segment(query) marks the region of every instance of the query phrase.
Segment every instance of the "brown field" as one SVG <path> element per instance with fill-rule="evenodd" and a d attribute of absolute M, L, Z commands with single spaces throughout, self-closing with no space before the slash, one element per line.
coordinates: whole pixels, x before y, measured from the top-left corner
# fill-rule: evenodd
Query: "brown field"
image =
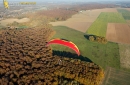
<path fill-rule="evenodd" d="M 0 21 L 0 22 L 2 26 L 6 26 L 7 24 L 12 23 L 15 21 L 19 23 L 28 22 L 30 20 L 27 18 L 19 19 L 15 19 L 11 18 L 13 19 L 7 19 Z"/>
<path fill-rule="evenodd" d="M 108 23 L 107 30 L 106 38 L 110 41 L 121 43 L 130 43 L 130 38 L 129 40 L 130 34 L 130 26 L 129 28 L 128 24 L 124 24 L 120 23 L 122 24 L 118 23 Z"/>
<path fill-rule="evenodd" d="M 125 9 L 129 11 L 130 11 L 130 8 L 123 8 L 121 9 Z"/>
<path fill-rule="evenodd" d="M 76 14 L 74 15 L 70 18 L 65 21 L 52 22 L 49 24 L 52 24 L 54 26 L 63 25 L 61 26 L 66 26 L 71 28 L 82 32 L 86 32 L 87 30 L 93 22 L 94 22 L 101 12 L 117 12 L 116 8 L 103 8 L 105 9 L 100 9 L 88 10 L 84 11 L 81 13 Z"/>
<path fill-rule="evenodd" d="M 106 8 L 102 9 L 94 9 L 95 11 L 104 12 L 118 12 L 116 8 Z"/>
<path fill-rule="evenodd" d="M 127 23 L 130 27 L 130 20 L 126 20 Z"/>

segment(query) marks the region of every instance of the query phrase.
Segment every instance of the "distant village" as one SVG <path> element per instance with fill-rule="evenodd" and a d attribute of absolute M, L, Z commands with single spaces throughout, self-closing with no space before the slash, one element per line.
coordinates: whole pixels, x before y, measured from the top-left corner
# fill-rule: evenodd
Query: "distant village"
<path fill-rule="evenodd" d="M 3 5 L 3 2 L 0 2 L 0 21 L 8 18 L 17 17 L 24 14 L 30 13 L 34 13 L 39 10 L 49 10 L 54 8 L 55 6 L 58 10 L 59 9 L 58 5 L 60 6 L 61 5 L 65 3 L 60 4 L 62 3 L 58 4 L 58 2 L 56 5 L 54 2 L 50 2 L 44 3 L 45 2 L 41 3 L 37 3 L 34 5 L 20 5 L 20 2 L 16 1 L 17 2 L 9 2 L 9 9 L 5 9 Z M 118 3 L 117 1 L 116 6 L 121 7 L 125 7 L 123 8 L 127 7 L 130 7 L 130 3 L 125 4 L 127 3 Z M 81 10 L 77 12 L 81 13 L 86 10 Z M 72 10 L 73 9 L 65 8 L 68 10 Z M 53 7 L 50 7 L 51 4 Z M 90 9 L 89 11 L 91 11 Z"/>
<path fill-rule="evenodd" d="M 43 5 L 20 5 L 14 4 L 9 6 L 9 9 L 5 9 L 3 5 L 2 6 L 2 2 L 0 2 L 0 21 L 8 18 L 17 17 L 24 14 L 30 13 L 34 13 L 39 10 L 48 10 L 49 8 Z"/>

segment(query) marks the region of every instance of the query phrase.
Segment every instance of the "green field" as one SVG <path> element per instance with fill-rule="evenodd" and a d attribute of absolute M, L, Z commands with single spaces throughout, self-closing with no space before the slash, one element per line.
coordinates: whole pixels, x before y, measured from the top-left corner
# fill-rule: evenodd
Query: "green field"
<path fill-rule="evenodd" d="M 129 11 L 125 9 L 117 9 L 118 12 L 121 13 L 124 18 L 124 19 L 129 20 L 130 20 L 130 11 Z"/>
<path fill-rule="evenodd" d="M 99 36 L 105 37 L 106 36 L 107 24 L 110 23 L 126 23 L 126 22 L 120 13 L 108 12 L 102 12 L 94 22 L 89 28 L 87 31 L 88 34 L 93 34 Z"/>
<path fill-rule="evenodd" d="M 105 78 L 102 85 L 129 85 L 130 83 L 129 79 L 130 79 L 130 70 L 127 68 L 121 66 L 122 61 L 120 63 L 120 55 L 121 57 L 121 58 L 126 57 L 123 53 L 122 56 L 120 51 L 125 52 L 126 49 L 121 48 L 121 45 L 116 43 L 110 42 L 106 43 L 108 44 L 103 44 L 96 42 L 92 42 L 88 40 L 83 36 L 89 34 L 93 34 L 99 36 L 105 37 L 106 36 L 107 24 L 110 23 L 126 23 L 126 22 L 123 15 L 119 13 L 108 13 L 102 12 L 98 17 L 95 22 L 91 25 L 87 32 L 87 34 L 85 33 L 80 32 L 76 30 L 63 26 L 54 26 L 53 29 L 54 31 L 55 29 L 56 33 L 53 37 L 54 38 L 62 38 L 67 39 L 75 43 L 78 47 L 82 56 L 85 57 L 89 58 L 91 60 L 95 63 L 102 67 L 106 72 Z M 67 51 L 74 53 L 76 53 L 67 47 L 62 46 L 58 45 L 52 45 L 52 49 L 54 50 Z M 112 67 L 111 69 L 107 69 L 107 67 Z M 129 72 L 121 71 L 124 70 L 129 71 Z M 121 69 L 123 70 L 118 70 Z M 119 48 L 120 46 L 120 50 Z M 127 56 L 128 58 L 128 55 Z"/>
<path fill-rule="evenodd" d="M 111 67 L 107 68 L 105 75 L 106 75 L 104 80 L 102 84 L 103 85 L 130 85 L 130 80 L 129 82 L 130 78 L 130 72 L 128 72 L 121 70 L 117 69 L 119 70 L 113 68 L 109 68 Z"/>
<path fill-rule="evenodd" d="M 126 69 L 126 67 L 128 71 L 129 70 L 130 72 L 130 61 L 129 63 L 130 57 L 130 45 L 128 44 L 119 44 L 119 48 L 120 58 L 120 62 L 121 66 L 120 64 L 121 68 L 122 68 Z"/>
<path fill-rule="evenodd" d="M 0 23 L 0 29 L 4 27 L 4 25 L 3 27 Z"/>
<path fill-rule="evenodd" d="M 18 29 L 21 29 L 28 28 L 28 26 L 19 26 Z"/>
<path fill-rule="evenodd" d="M 116 68 L 120 68 L 120 62 L 119 51 L 118 44 L 110 42 L 106 43 L 108 44 L 103 44 L 95 42 L 92 42 L 88 40 L 83 36 L 86 35 L 86 34 L 75 30 L 64 26 L 54 26 L 56 27 L 51 28 L 56 31 L 56 34 L 52 37 L 55 38 L 62 38 L 67 39 L 75 43 L 78 47 L 81 53 L 81 55 L 90 59 L 95 63 L 99 65 L 105 69 L 108 65 L 109 66 Z M 67 47 L 62 46 L 58 45 L 52 45 L 52 49 L 54 50 L 67 51 L 75 53 L 72 50 Z"/>

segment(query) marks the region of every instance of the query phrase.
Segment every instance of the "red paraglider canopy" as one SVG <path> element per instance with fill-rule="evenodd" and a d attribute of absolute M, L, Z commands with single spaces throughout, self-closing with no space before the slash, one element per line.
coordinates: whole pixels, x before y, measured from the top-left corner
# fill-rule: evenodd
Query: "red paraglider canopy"
<path fill-rule="evenodd" d="M 61 39 L 57 38 L 58 39 L 54 39 L 48 42 L 47 45 L 54 44 L 60 44 L 68 47 L 74 50 L 77 54 L 79 57 L 80 53 L 78 47 L 72 42 L 65 39 Z"/>

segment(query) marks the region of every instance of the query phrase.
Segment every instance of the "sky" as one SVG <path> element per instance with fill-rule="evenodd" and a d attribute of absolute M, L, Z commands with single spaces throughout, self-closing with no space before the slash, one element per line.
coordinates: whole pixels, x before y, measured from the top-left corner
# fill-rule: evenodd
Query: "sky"
<path fill-rule="evenodd" d="M 84 2 L 89 1 L 95 2 L 96 1 L 96 2 L 105 1 L 130 1 L 130 0 L 8 0 L 9 1 L 27 1 L 25 2 L 30 1 L 36 1 L 34 2 L 41 1 L 53 1 L 51 2 L 58 1 L 65 1 L 69 2 L 70 1 L 75 1 L 73 2 L 78 1 L 80 1 L 78 2 L 83 1 L 81 2 L 86 1 Z"/>

